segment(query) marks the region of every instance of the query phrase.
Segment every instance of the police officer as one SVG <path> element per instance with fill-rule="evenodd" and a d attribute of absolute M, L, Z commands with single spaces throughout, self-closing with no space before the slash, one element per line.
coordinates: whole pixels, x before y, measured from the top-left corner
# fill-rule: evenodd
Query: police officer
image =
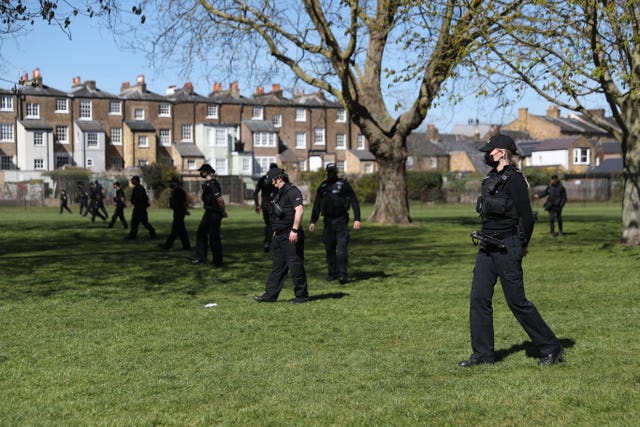
<path fill-rule="evenodd" d="M 109 216 L 104 203 L 105 192 L 103 187 L 98 180 L 95 180 L 95 186 L 94 188 L 97 206 L 97 208 L 102 214 L 107 220 Z"/>
<path fill-rule="evenodd" d="M 115 193 L 113 197 L 113 201 L 115 206 L 115 211 L 107 228 L 112 228 L 119 218 L 124 228 L 127 229 L 128 225 L 124 215 L 124 208 L 126 207 L 124 191 L 122 190 L 120 182 L 115 181 L 113 186 Z"/>
<path fill-rule="evenodd" d="M 253 195 L 255 210 L 258 215 L 262 211 L 263 220 L 265 225 L 263 246 L 265 253 L 269 251 L 273 232 L 270 222 L 270 213 L 269 209 L 272 198 L 276 190 L 266 175 L 260 178 L 256 185 Z M 279 167 L 276 163 L 270 163 L 270 170 L 277 168 Z M 259 200 L 259 196 L 261 196 L 261 200 Z"/>
<path fill-rule="evenodd" d="M 476 259 L 470 297 L 470 319 L 472 354 L 470 358 L 459 363 L 459 367 L 467 367 L 494 362 L 494 333 L 492 313 L 492 298 L 496 282 L 499 277 L 508 306 L 514 315 L 538 349 L 540 354 L 539 365 L 544 366 L 562 362 L 564 350 L 554 333 L 544 321 L 533 303 L 526 299 L 523 282 L 522 259 L 526 254 L 528 245 L 534 226 L 534 221 L 528 194 L 528 185 L 523 175 L 515 166 L 517 159 L 517 148 L 513 140 L 505 135 L 495 135 L 479 150 L 485 153 L 485 161 L 492 169 L 482 182 L 482 194 L 478 200 L 477 209 L 482 219 L 482 233 L 503 241 L 504 247 L 484 242 L 480 244 Z"/>
<path fill-rule="evenodd" d="M 558 231 L 560 235 L 563 235 L 563 229 L 562 210 L 567 200 L 566 190 L 559 180 L 557 175 L 552 175 L 550 184 L 542 192 L 534 194 L 534 198 L 537 199 L 549 196 L 543 207 L 549 212 L 550 237 L 556 236 L 554 223 L 557 219 L 558 227 Z"/>
<path fill-rule="evenodd" d="M 320 214 L 323 214 L 323 239 L 328 267 L 327 281 L 339 280 L 342 285 L 348 281 L 348 255 L 347 246 L 349 239 L 349 206 L 351 206 L 354 216 L 353 230 L 359 230 L 361 225 L 361 216 L 359 203 L 357 197 L 350 184 L 344 179 L 338 177 L 338 170 L 335 163 L 329 163 L 326 167 L 327 179 L 321 183 L 317 191 L 310 220 L 309 231 L 313 233 Z"/>
<path fill-rule="evenodd" d="M 140 178 L 134 175 L 131 179 L 131 183 L 133 186 L 130 201 L 133 206 L 133 210 L 131 218 L 131 225 L 130 232 L 127 238 L 131 240 L 136 238 L 138 232 L 139 224 L 142 224 L 149 232 L 152 239 L 157 237 L 155 229 L 148 221 L 148 214 L 147 209 L 150 205 L 148 197 L 145 188 L 140 183 Z"/>
<path fill-rule="evenodd" d="M 203 164 L 199 169 L 200 175 L 205 181 L 202 185 L 202 193 L 201 198 L 205 210 L 196 234 L 196 251 L 195 258 L 191 261 L 194 265 L 207 263 L 207 247 L 209 244 L 213 257 L 213 264 L 216 266 L 222 266 L 223 262 L 223 256 L 220 232 L 222 219 L 227 216 L 225 203 L 222 194 L 221 188 L 218 182 L 214 177 L 215 171 L 210 164 Z"/>
<path fill-rule="evenodd" d="M 60 192 L 60 214 L 62 214 L 64 209 L 65 211 L 66 209 L 69 213 L 73 213 L 72 212 L 68 206 L 68 197 L 67 193 L 65 189 L 61 189 Z"/>
<path fill-rule="evenodd" d="M 87 216 L 89 212 L 89 196 L 82 183 L 78 183 L 77 186 L 78 190 L 79 206 L 79 214 L 83 216 Z"/>
<path fill-rule="evenodd" d="M 100 212 L 98 206 L 99 206 L 98 197 L 97 191 L 94 183 L 90 183 L 89 188 L 89 212 L 91 215 L 91 222 L 94 223 L 96 216 L 100 217 L 105 222 L 107 218 Z"/>
<path fill-rule="evenodd" d="M 185 225 L 185 216 L 189 215 L 187 194 L 180 184 L 180 179 L 175 176 L 170 179 L 169 185 L 171 189 L 169 201 L 169 205 L 173 212 L 173 219 L 171 231 L 165 243 L 158 245 L 163 249 L 168 250 L 172 247 L 173 243 L 177 237 L 180 237 L 183 250 L 187 250 L 191 248 L 189 237 Z"/>
<path fill-rule="evenodd" d="M 273 234 L 271 246 L 272 256 L 272 270 L 267 281 L 264 294 L 253 297 L 258 302 L 276 302 L 281 291 L 287 274 L 290 271 L 294 287 L 295 298 L 291 299 L 289 303 L 306 303 L 309 299 L 307 287 L 307 277 L 303 262 L 304 258 L 304 235 L 301 223 L 304 211 L 302 194 L 299 189 L 290 183 L 285 171 L 279 168 L 273 168 L 268 173 L 268 178 L 277 189 L 271 208 L 271 215 L 270 219 L 273 230 Z"/>

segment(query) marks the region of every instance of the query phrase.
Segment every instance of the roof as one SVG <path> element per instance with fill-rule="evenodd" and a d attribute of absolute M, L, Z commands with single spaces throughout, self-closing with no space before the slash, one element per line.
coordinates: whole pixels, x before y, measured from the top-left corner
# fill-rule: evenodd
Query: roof
<path fill-rule="evenodd" d="M 151 101 L 168 101 L 165 97 L 155 93 L 147 90 L 138 86 L 131 86 L 119 95 L 120 98 L 125 99 L 129 99 Z"/>
<path fill-rule="evenodd" d="M 198 146 L 193 143 L 179 143 L 175 145 L 175 147 L 181 157 L 193 157 L 204 158 L 204 155 L 198 147 Z"/>
<path fill-rule="evenodd" d="M 271 93 L 259 94 L 255 94 L 252 98 L 255 104 L 259 105 L 268 106 L 289 106 L 293 104 L 292 101 L 281 96 L 281 91 L 277 94 Z"/>
<path fill-rule="evenodd" d="M 75 124 L 84 132 L 104 132 L 104 129 L 102 125 L 99 121 L 91 120 L 75 120 Z"/>
<path fill-rule="evenodd" d="M 440 143 L 432 141 L 428 141 L 426 137 L 426 133 L 420 132 L 413 132 L 407 136 L 406 142 L 408 155 L 418 157 L 430 157 L 447 156 L 448 154 L 444 146 Z"/>
<path fill-rule="evenodd" d="M 44 120 L 40 119 L 26 119 L 18 121 L 23 125 L 26 130 L 43 130 L 52 131 L 53 129 L 49 123 Z"/>
<path fill-rule="evenodd" d="M 95 98 L 108 99 L 106 98 L 116 99 L 119 97 L 115 95 L 98 89 L 93 89 L 85 85 L 80 85 L 72 88 L 68 95 L 74 98 Z"/>
<path fill-rule="evenodd" d="M 549 151 L 566 150 L 579 139 L 584 137 L 581 134 L 576 136 L 566 137 L 546 139 L 539 142 L 537 146 L 534 151 Z"/>
<path fill-rule="evenodd" d="M 375 161 L 376 159 L 374 155 L 374 154 L 367 150 L 349 150 L 353 155 L 361 161 Z"/>
<path fill-rule="evenodd" d="M 274 126 L 273 122 L 264 120 L 244 120 L 243 122 L 248 129 L 252 132 L 264 132 L 277 133 L 279 130 Z"/>
<path fill-rule="evenodd" d="M 20 94 L 38 96 L 51 96 L 66 97 L 68 93 L 50 87 L 45 85 L 37 86 L 33 86 L 29 84 L 25 84 L 27 85 L 22 85 L 17 88 Z"/>
<path fill-rule="evenodd" d="M 298 159 L 293 151 L 287 148 L 288 149 L 286 149 L 279 153 L 279 156 L 281 163 L 294 163 L 298 161 Z"/>
<path fill-rule="evenodd" d="M 213 92 L 210 94 L 208 99 L 213 103 L 226 104 L 252 104 L 251 100 L 242 96 L 238 94 L 231 93 L 230 91 L 221 91 L 217 92 Z"/>
<path fill-rule="evenodd" d="M 617 142 L 601 142 L 600 147 L 601 152 L 605 154 L 622 154 L 622 150 L 620 144 Z"/>
<path fill-rule="evenodd" d="M 208 98 L 198 94 L 197 93 L 184 88 L 179 89 L 175 89 L 174 93 L 167 95 L 165 98 L 173 102 L 178 103 L 198 102 L 205 103 L 209 102 Z"/>
<path fill-rule="evenodd" d="M 613 158 L 604 160 L 601 164 L 588 170 L 589 173 L 601 173 L 606 174 L 617 173 L 621 173 L 623 170 L 623 158 Z"/>
<path fill-rule="evenodd" d="M 293 105 L 301 105 L 313 107 L 313 106 L 324 107 L 329 107 L 342 108 L 342 104 L 338 102 L 334 101 L 330 101 L 326 99 L 321 91 L 320 91 L 307 95 L 300 95 L 296 96 L 293 100 Z"/>
<path fill-rule="evenodd" d="M 137 132 L 155 132 L 155 128 L 149 121 L 143 120 L 125 120 L 124 122 L 132 131 Z"/>

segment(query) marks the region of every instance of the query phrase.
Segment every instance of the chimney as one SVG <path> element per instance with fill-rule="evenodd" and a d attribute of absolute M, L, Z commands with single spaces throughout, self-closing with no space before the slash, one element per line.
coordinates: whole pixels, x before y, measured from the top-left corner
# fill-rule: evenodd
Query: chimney
<path fill-rule="evenodd" d="M 24 73 L 20 79 L 20 84 L 23 85 L 28 81 L 28 73 Z"/>
<path fill-rule="evenodd" d="M 85 82 L 86 86 L 91 90 L 96 90 L 96 81 L 94 80 L 89 80 Z"/>
<path fill-rule="evenodd" d="M 264 87 L 262 86 L 258 86 L 255 91 L 255 95 L 260 95 L 264 94 Z"/>
<path fill-rule="evenodd" d="M 278 92 L 282 90 L 280 84 L 276 83 L 277 84 L 272 84 L 272 92 Z"/>
<path fill-rule="evenodd" d="M 230 91 L 233 96 L 239 96 L 239 85 L 237 80 L 230 84 Z"/>
<path fill-rule="evenodd" d="M 553 105 L 552 105 L 547 109 L 546 116 L 548 118 L 560 118 L 560 110 L 557 106 Z"/>
<path fill-rule="evenodd" d="M 521 121 L 526 121 L 528 117 L 528 108 L 524 107 L 525 108 L 519 108 L 518 111 L 518 120 Z"/>
<path fill-rule="evenodd" d="M 604 119 L 605 117 L 605 110 L 603 109 L 591 109 L 587 111 L 592 114 L 595 118 Z"/>
<path fill-rule="evenodd" d="M 218 93 L 222 91 L 222 83 L 214 83 L 212 88 L 214 93 Z"/>
<path fill-rule="evenodd" d="M 34 86 L 42 86 L 42 80 L 41 73 L 39 68 L 35 68 L 32 72 L 32 77 L 31 84 Z"/>
<path fill-rule="evenodd" d="M 75 76 L 77 77 L 73 77 L 72 82 L 72 87 L 79 86 L 81 84 L 81 80 L 80 76 Z"/>
<path fill-rule="evenodd" d="M 145 82 L 145 76 L 142 74 L 141 74 L 137 76 L 136 84 L 144 84 Z"/>
<path fill-rule="evenodd" d="M 186 93 L 191 94 L 193 94 L 194 91 L 192 82 L 186 82 L 183 87 L 183 89 Z"/>
<path fill-rule="evenodd" d="M 130 84 L 127 80 L 126 82 L 123 82 L 121 86 L 121 93 L 124 92 L 130 88 Z"/>
<path fill-rule="evenodd" d="M 170 96 L 175 94 L 176 89 L 176 85 L 170 85 L 167 89 L 165 94 Z"/>
<path fill-rule="evenodd" d="M 35 80 L 41 77 L 40 69 L 39 68 L 35 68 L 32 73 L 32 79 Z"/>
<path fill-rule="evenodd" d="M 427 125 L 426 136 L 426 140 L 429 141 L 437 141 L 439 137 L 439 132 L 437 128 L 434 124 L 429 124 Z"/>

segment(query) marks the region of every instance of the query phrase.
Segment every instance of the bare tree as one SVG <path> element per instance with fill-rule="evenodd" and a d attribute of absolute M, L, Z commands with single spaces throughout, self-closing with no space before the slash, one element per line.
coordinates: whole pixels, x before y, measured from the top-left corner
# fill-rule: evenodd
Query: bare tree
<path fill-rule="evenodd" d="M 454 75 L 455 69 L 480 37 L 491 32 L 495 24 L 516 10 L 521 1 L 443 0 L 290 0 L 237 0 L 185 2 L 181 0 L 148 1 L 142 5 L 144 11 L 157 10 L 157 22 L 149 22 L 145 29 L 153 32 L 152 55 L 170 57 L 189 68 L 196 59 L 221 72 L 225 63 L 237 69 L 254 70 L 266 63 L 282 75 L 283 67 L 298 80 L 331 94 L 343 105 L 368 141 L 378 163 L 380 182 L 374 210 L 369 220 L 374 222 L 404 224 L 410 222 L 405 173 L 407 135 L 421 124 L 441 90 L 444 81 Z M 393 93 L 410 86 L 411 93 L 404 104 L 390 105 Z"/>
<path fill-rule="evenodd" d="M 522 87 L 529 87 L 551 103 L 579 113 L 588 120 L 611 133 L 621 146 L 624 162 L 624 187 L 621 242 L 631 245 L 640 245 L 640 17 L 640 5 L 636 1 L 616 0 L 599 0 L 569 1 L 553 0 L 532 4 L 522 9 L 517 17 L 486 38 L 485 46 L 489 52 L 483 58 L 491 58 L 483 64 L 477 62 L 497 85 L 513 85 L 514 82 Z M 597 100 L 605 101 L 611 110 L 613 122 L 598 114 L 587 106 Z"/>

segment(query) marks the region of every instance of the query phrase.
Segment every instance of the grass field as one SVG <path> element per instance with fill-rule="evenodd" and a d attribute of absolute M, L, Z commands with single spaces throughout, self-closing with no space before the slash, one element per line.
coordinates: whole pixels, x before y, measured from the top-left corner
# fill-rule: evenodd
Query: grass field
<path fill-rule="evenodd" d="M 363 225 L 361 232 L 352 233 L 350 267 L 352 282 L 345 285 L 325 282 L 324 254 L 319 232 L 307 234 L 306 264 L 312 301 L 296 306 L 285 302 L 294 295 L 289 281 L 277 304 L 256 304 L 251 296 L 262 293 L 270 267 L 270 257 L 261 250 L 262 219 L 249 208 L 232 207 L 223 225 L 224 269 L 189 265 L 191 254 L 177 249 L 165 253 L 156 247 L 170 229 L 170 211 L 152 208 L 149 218 L 162 238 L 153 242 L 143 228 L 135 242 L 124 242 L 125 231 L 69 214 L 59 215 L 56 208 L 0 208 L 0 425 L 5 426 L 210 426 L 490 426 L 640 426 L 640 279 L 640 248 L 619 246 L 620 206 L 577 204 L 565 208 L 565 237 L 549 238 L 546 214 L 542 213 L 524 263 L 526 292 L 566 347 L 566 363 L 540 369 L 528 339 L 507 308 L 498 285 L 494 300 L 497 364 L 464 370 L 455 365 L 469 355 L 468 298 L 475 250 L 468 234 L 478 226 L 477 216 L 470 206 L 412 206 L 413 225 L 404 227 Z M 186 222 L 194 243 L 200 212 L 196 209 Z"/>

